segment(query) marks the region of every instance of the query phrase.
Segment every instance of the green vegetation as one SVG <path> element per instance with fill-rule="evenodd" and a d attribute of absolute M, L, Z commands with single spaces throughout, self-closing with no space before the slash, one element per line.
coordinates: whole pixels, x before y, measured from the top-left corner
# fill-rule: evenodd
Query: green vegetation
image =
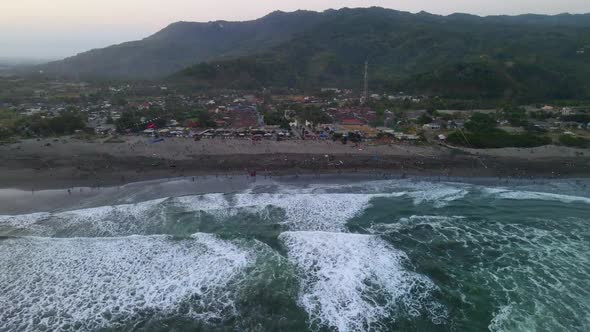
<path fill-rule="evenodd" d="M 528 124 L 528 117 L 525 109 L 520 107 L 515 107 L 511 105 L 507 105 L 502 108 L 502 114 L 503 118 L 507 120 L 512 126 L 522 127 L 526 127 Z"/>
<path fill-rule="evenodd" d="M 590 139 L 572 135 L 560 135 L 559 140 L 560 144 L 564 145 L 564 146 L 580 148 L 590 148 Z"/>
<path fill-rule="evenodd" d="M 527 148 L 541 146 L 551 144 L 551 138 L 544 136 L 540 136 L 529 133 L 517 134 L 511 134 L 499 129 L 483 133 L 479 133 L 467 132 L 463 133 L 456 131 L 450 134 L 447 140 L 451 143 L 476 148 L 497 148 L 512 147 Z"/>
<path fill-rule="evenodd" d="M 433 118 L 432 118 L 426 114 L 422 114 L 417 120 L 417 124 L 421 125 L 428 124 L 433 122 Z"/>
<path fill-rule="evenodd" d="M 208 112 L 204 110 L 197 110 L 191 111 L 185 113 L 181 116 L 176 116 L 176 120 L 182 123 L 186 123 L 187 121 L 191 122 L 196 125 L 202 126 L 203 127 L 214 128 L 217 126 L 214 120 Z"/>
<path fill-rule="evenodd" d="M 300 11 L 292 13 L 273 13 L 258 20 L 246 22 L 176 23 L 145 39 L 91 51 L 35 69 L 43 69 L 51 78 L 59 74 L 73 77 L 118 79 L 159 78 L 173 75 L 170 80 L 184 86 L 224 88 L 294 87 L 313 91 L 326 86 L 360 89 L 364 63 L 369 60 L 370 88 L 375 91 L 404 91 L 408 93 L 434 95 L 449 99 L 469 99 L 480 105 L 482 101 L 510 99 L 520 101 L 557 100 L 569 101 L 590 98 L 590 52 L 578 53 L 580 49 L 590 44 L 590 15 L 528 16 L 502 16 L 482 17 L 467 15 L 438 16 L 425 13 L 414 14 L 379 8 L 329 10 L 322 13 Z M 31 94 L 35 91 L 22 91 Z"/>
<path fill-rule="evenodd" d="M 74 111 L 69 111 L 63 112 L 57 116 L 53 117 L 45 117 L 40 115 L 36 115 L 29 117 L 24 117 L 14 112 L 6 110 L 0 110 L 0 139 L 5 139 L 16 136 L 26 137 L 37 136 L 58 136 L 74 134 L 77 130 L 81 130 L 85 129 L 85 122 L 80 114 Z"/>
<path fill-rule="evenodd" d="M 72 77 L 107 79 L 148 79 L 164 77 L 189 66 L 203 61 L 254 54 L 270 48 L 288 40 L 295 35 L 315 25 L 323 16 L 319 13 L 299 11 L 294 13 L 274 13 L 254 21 L 244 22 L 213 22 L 209 23 L 181 22 L 174 23 L 153 35 L 143 39 L 85 52 L 62 61 L 58 61 L 36 68 L 41 69 L 50 76 L 61 75 Z"/>
<path fill-rule="evenodd" d="M 280 127 L 282 129 L 288 129 L 290 128 L 289 121 L 285 118 L 281 112 L 275 111 L 266 111 L 268 112 L 264 112 L 264 122 L 268 125 L 276 125 Z"/>
<path fill-rule="evenodd" d="M 182 72 L 178 77 L 201 84 L 215 87 L 225 85 L 253 87 L 270 86 L 287 86 L 306 89 L 316 89 L 323 86 L 359 88 L 365 60 L 370 62 L 371 89 L 437 95 L 447 98 L 482 100 L 495 100 L 510 99 L 519 101 L 590 98 L 590 63 L 586 54 L 577 54 L 577 50 L 590 42 L 590 15 L 573 18 L 563 17 L 559 20 L 549 17 L 540 16 L 531 21 L 529 17 L 494 17 L 484 18 L 466 15 L 453 15 L 446 17 L 424 14 L 411 14 L 377 8 L 362 9 L 346 9 L 324 13 L 321 22 L 309 28 L 302 34 L 276 47 L 255 55 L 197 65 Z"/>
<path fill-rule="evenodd" d="M 16 113 L 8 110 L 0 110 L 0 141 L 11 137 L 15 135 L 18 129 L 18 126 L 22 118 Z"/>
<path fill-rule="evenodd" d="M 554 117 L 554 115 L 552 112 L 544 111 L 536 111 L 534 112 L 529 112 L 529 117 L 536 120 L 545 120 Z"/>
<path fill-rule="evenodd" d="M 467 132 L 459 131 L 455 131 L 448 136 L 447 141 L 453 144 L 466 146 L 476 148 L 492 148 L 515 147 L 520 147 L 524 148 L 535 147 L 550 144 L 551 140 L 549 137 L 537 135 L 529 132 L 516 134 L 509 133 L 496 127 L 496 121 L 492 116 L 481 113 L 475 113 L 465 125 Z"/>
<path fill-rule="evenodd" d="M 562 116 L 560 119 L 563 121 L 567 121 L 576 122 L 584 124 L 590 123 L 590 114 L 574 114 L 576 115 L 572 115 Z"/>
<path fill-rule="evenodd" d="M 216 127 L 215 121 L 207 111 L 203 110 L 190 110 L 184 107 L 179 106 L 179 104 L 175 106 L 171 103 L 167 105 L 168 111 L 164 112 L 153 108 L 149 110 L 141 111 L 133 111 L 129 110 L 122 113 L 121 118 L 115 121 L 117 131 L 122 132 L 130 131 L 135 132 L 145 130 L 147 125 L 138 125 L 142 122 L 142 118 L 149 119 L 157 118 L 150 123 L 155 124 L 156 128 L 160 128 L 165 127 L 169 120 L 175 120 L 181 125 L 207 127 L 212 128 Z"/>
<path fill-rule="evenodd" d="M 296 107 L 296 116 L 304 121 L 309 121 L 316 124 L 331 123 L 333 122 L 332 118 L 325 112 L 321 109 L 317 107 L 313 106 L 307 106 L 303 107 Z"/>
<path fill-rule="evenodd" d="M 40 116 L 33 116 L 25 120 L 24 126 L 27 130 L 37 136 L 54 136 L 71 135 L 77 130 L 81 130 L 85 128 L 85 122 L 77 112 L 63 112 L 59 115 L 51 118 L 44 118 Z"/>
<path fill-rule="evenodd" d="M 497 123 L 495 119 L 490 115 L 482 113 L 477 112 L 472 115 L 470 119 L 465 125 L 466 129 L 472 132 L 488 132 L 496 130 Z"/>

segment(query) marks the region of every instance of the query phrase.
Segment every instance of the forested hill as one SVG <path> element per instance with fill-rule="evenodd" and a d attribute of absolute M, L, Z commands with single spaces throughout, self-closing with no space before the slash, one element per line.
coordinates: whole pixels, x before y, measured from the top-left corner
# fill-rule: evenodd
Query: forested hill
<path fill-rule="evenodd" d="M 153 35 L 141 40 L 129 42 L 100 49 L 91 50 L 63 60 L 36 67 L 34 71 L 43 70 L 46 74 L 78 78 L 129 79 L 150 79 L 164 77 L 189 66 L 200 62 L 252 54 L 268 49 L 290 39 L 296 34 L 312 27 L 323 17 L 320 13 L 307 11 L 298 11 L 293 13 L 275 12 L 254 21 L 236 22 L 217 21 L 208 23 L 182 22 L 174 23 Z"/>
<path fill-rule="evenodd" d="M 372 89 L 389 89 L 470 98 L 492 98 L 515 97 L 526 99 L 541 99 L 588 98 L 590 94 L 590 15 L 562 15 L 552 16 L 534 15 L 481 17 L 463 14 L 440 16 L 423 13 L 413 14 L 378 8 L 348 9 L 324 12 L 318 22 L 293 38 L 274 47 L 250 56 L 198 64 L 179 73 L 174 78 L 208 86 L 241 87 L 276 86 L 309 87 L 332 86 L 361 88 L 364 61 L 369 60 Z"/>
<path fill-rule="evenodd" d="M 244 22 L 175 23 L 145 39 L 91 51 L 37 68 L 49 75 L 62 75 L 77 78 L 136 79 L 157 79 L 171 76 L 173 80 L 205 86 L 241 88 L 271 86 L 307 88 L 329 86 L 361 88 L 364 61 L 370 62 L 370 85 L 374 91 L 382 89 L 476 98 L 520 97 L 527 99 L 589 98 L 590 92 L 590 14 L 580 15 L 565 14 L 553 16 L 534 15 L 482 17 L 464 14 L 441 16 L 422 12 L 415 14 L 374 7 L 369 8 L 330 10 L 321 13 L 305 11 L 289 13 L 275 12 L 257 20 Z"/>

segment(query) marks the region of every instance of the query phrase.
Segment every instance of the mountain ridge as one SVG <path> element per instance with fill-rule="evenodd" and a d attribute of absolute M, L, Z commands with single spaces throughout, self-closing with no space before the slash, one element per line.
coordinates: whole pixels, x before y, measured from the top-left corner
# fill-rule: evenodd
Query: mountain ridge
<path fill-rule="evenodd" d="M 453 20 L 446 16 L 411 14 L 372 8 L 358 10 L 341 10 L 313 28 L 268 51 L 234 60 L 203 63 L 184 69 L 178 77 L 196 81 L 205 86 L 228 86 L 237 87 L 284 86 L 304 88 L 336 85 L 342 87 L 361 88 L 364 60 L 370 61 L 371 84 L 376 90 L 393 89 L 405 91 L 408 86 L 416 93 L 436 91 L 444 95 L 452 91 L 457 92 L 459 86 L 482 86 L 479 90 L 463 96 L 470 98 L 499 98 L 519 96 L 527 98 L 576 98 L 588 96 L 590 67 L 589 52 L 578 53 L 590 43 L 590 15 L 580 16 L 573 27 L 547 15 L 541 23 L 514 22 L 512 17 L 504 24 L 462 18 Z M 548 79 L 542 87 L 533 78 Z M 447 73 L 430 76 L 433 81 L 427 82 L 428 73 Z M 479 81 L 494 82 L 494 86 L 483 84 Z M 456 86 L 445 86 L 445 82 L 455 82 Z M 571 88 L 573 83 L 579 83 L 581 87 Z M 491 16 L 490 21 L 499 20 Z"/>
<path fill-rule="evenodd" d="M 377 7 L 363 8 L 346 8 L 321 12 L 306 11 L 286 12 L 276 11 L 256 20 L 239 22 L 218 21 L 202 22 L 175 22 L 156 33 L 141 40 L 95 50 L 40 67 L 48 73 L 68 76 L 128 79 L 162 78 L 174 74 L 171 79 L 197 82 L 201 86 L 257 87 L 273 85 L 303 87 L 334 85 L 357 87 L 365 60 L 370 60 L 372 85 L 380 88 L 397 89 L 407 86 L 424 91 L 442 91 L 437 86 L 429 86 L 427 78 L 440 81 L 441 76 L 455 75 L 458 85 L 471 85 L 465 79 L 477 80 L 477 73 L 499 85 L 488 91 L 481 91 L 473 97 L 495 97 L 519 95 L 535 96 L 552 95 L 572 98 L 588 94 L 590 83 L 583 75 L 590 75 L 590 14 L 561 14 L 555 15 L 481 16 L 458 13 L 445 16 L 421 12 L 416 14 Z M 558 85 L 569 88 L 571 82 L 581 83 L 572 93 L 530 90 L 531 77 L 551 79 Z"/>

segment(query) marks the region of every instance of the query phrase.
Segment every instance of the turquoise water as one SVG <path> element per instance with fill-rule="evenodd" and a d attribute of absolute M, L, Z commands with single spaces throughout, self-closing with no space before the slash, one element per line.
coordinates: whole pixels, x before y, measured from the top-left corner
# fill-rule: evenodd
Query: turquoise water
<path fill-rule="evenodd" d="M 0 331 L 201 331 L 590 331 L 590 192 L 585 182 L 570 181 L 500 186 L 405 179 L 314 184 L 304 180 L 296 183 L 267 182 L 229 193 L 195 194 L 137 201 L 139 196 L 128 194 L 129 200 L 95 207 L 57 209 L 51 212 L 0 216 Z"/>

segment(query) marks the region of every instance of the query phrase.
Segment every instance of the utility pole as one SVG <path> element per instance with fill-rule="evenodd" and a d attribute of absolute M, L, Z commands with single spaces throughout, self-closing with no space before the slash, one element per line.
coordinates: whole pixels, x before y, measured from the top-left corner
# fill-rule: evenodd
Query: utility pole
<path fill-rule="evenodd" d="M 362 102 L 363 104 L 367 102 L 368 100 L 368 78 L 369 80 L 368 73 L 368 65 L 369 65 L 368 61 L 365 61 L 364 80 L 364 86 Z"/>

